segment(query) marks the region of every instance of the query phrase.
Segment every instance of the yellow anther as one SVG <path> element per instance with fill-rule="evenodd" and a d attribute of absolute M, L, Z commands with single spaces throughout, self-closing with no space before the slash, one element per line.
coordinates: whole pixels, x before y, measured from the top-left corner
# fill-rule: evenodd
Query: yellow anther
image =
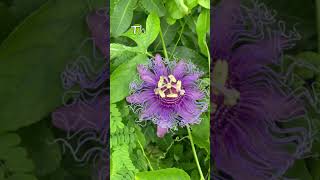
<path fill-rule="evenodd" d="M 171 83 L 167 83 L 169 84 L 166 84 L 166 88 L 169 89 L 173 88 L 172 87 Z"/>
<path fill-rule="evenodd" d="M 213 71 L 213 83 L 217 85 L 220 85 L 221 87 L 225 86 L 226 82 L 228 78 L 228 65 L 227 61 L 223 60 L 218 60 L 215 65 Z M 215 94 L 217 95 L 218 93 L 219 92 L 215 89 L 213 89 Z"/>
<path fill-rule="evenodd" d="M 170 80 L 170 82 L 176 82 L 177 81 L 175 77 L 171 74 L 171 75 L 168 76 L 168 77 Z"/>
<path fill-rule="evenodd" d="M 159 94 L 159 89 L 157 88 L 153 90 L 155 91 L 154 92 L 156 95 Z"/>
<path fill-rule="evenodd" d="M 180 90 L 180 95 L 184 95 L 185 94 L 185 90 Z"/>
<path fill-rule="evenodd" d="M 160 78 L 158 82 L 158 86 L 159 88 L 162 87 L 164 80 L 163 76 L 160 76 Z"/>
<path fill-rule="evenodd" d="M 178 80 L 176 86 L 176 90 L 179 91 L 181 90 L 181 87 L 182 85 L 180 80 Z"/>
<path fill-rule="evenodd" d="M 166 96 L 169 98 L 174 98 L 178 97 L 178 95 L 173 93 L 169 94 Z"/>
<path fill-rule="evenodd" d="M 158 91 L 161 98 L 165 98 L 166 97 L 165 93 L 161 90 Z"/>

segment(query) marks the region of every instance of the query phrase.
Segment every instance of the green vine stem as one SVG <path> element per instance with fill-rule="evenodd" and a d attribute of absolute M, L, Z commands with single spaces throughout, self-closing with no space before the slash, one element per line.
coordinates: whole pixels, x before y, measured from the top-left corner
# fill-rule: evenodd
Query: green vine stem
<path fill-rule="evenodd" d="M 138 143 L 146 160 L 147 160 L 148 165 L 152 172 L 153 170 L 154 172 L 154 170 L 148 158 L 145 153 L 144 149 L 141 143 L 137 137 L 137 139 Z"/>
<path fill-rule="evenodd" d="M 198 169 L 200 177 L 200 180 L 205 180 L 205 179 L 202 172 L 199 162 L 195 148 L 193 141 L 192 135 L 191 132 L 190 128 L 187 124 L 188 137 L 189 136 L 190 141 L 193 153 Z"/>
<path fill-rule="evenodd" d="M 179 32 L 179 37 L 176 43 L 175 44 L 175 45 L 171 53 L 170 60 L 173 56 L 177 46 L 180 41 L 182 34 L 183 33 L 186 22 L 185 21 L 182 25 L 181 21 L 179 21 L 182 27 L 180 33 Z"/>
<path fill-rule="evenodd" d="M 162 32 L 161 27 L 160 29 L 160 37 L 161 39 L 164 52 L 165 58 L 168 59 L 168 56 L 165 43 Z"/>

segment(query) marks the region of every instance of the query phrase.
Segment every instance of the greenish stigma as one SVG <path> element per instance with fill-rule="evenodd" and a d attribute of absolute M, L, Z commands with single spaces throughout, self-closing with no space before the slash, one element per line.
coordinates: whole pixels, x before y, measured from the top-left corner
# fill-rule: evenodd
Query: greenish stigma
<path fill-rule="evenodd" d="M 228 70 L 228 65 L 227 61 L 223 60 L 219 60 L 215 63 L 213 71 L 213 91 L 215 95 L 223 95 L 224 97 L 224 105 L 231 106 L 235 106 L 240 98 L 240 92 L 235 89 L 231 88 L 233 89 L 228 88 L 225 86 L 228 78 L 229 68 Z"/>

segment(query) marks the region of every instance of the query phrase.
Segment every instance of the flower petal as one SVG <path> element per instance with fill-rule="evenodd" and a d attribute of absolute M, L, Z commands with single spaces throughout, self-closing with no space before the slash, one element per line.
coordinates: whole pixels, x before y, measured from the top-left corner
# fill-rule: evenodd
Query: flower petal
<path fill-rule="evenodd" d="M 193 73 L 195 74 L 190 74 L 185 76 L 181 79 L 182 83 L 182 85 L 183 87 L 193 85 L 197 79 L 198 80 L 201 76 L 201 74 L 199 73 Z"/>
<path fill-rule="evenodd" d="M 200 90 L 192 88 L 192 89 L 190 88 L 185 89 L 186 92 L 185 95 L 194 101 L 199 100 L 203 98 L 204 98 L 204 92 L 203 94 Z"/>
<path fill-rule="evenodd" d="M 104 127 L 107 121 L 107 112 L 109 111 L 107 108 L 107 104 L 109 104 L 107 96 L 98 97 L 91 102 L 87 102 L 79 101 L 73 104 L 59 108 L 55 111 L 54 111 L 52 115 L 53 125 L 58 128 L 62 129 L 66 131 L 76 131 L 86 129 L 92 129 L 99 130 L 107 128 Z"/>
<path fill-rule="evenodd" d="M 164 63 L 163 62 L 162 57 L 158 54 L 156 54 L 154 61 L 154 71 L 157 77 L 162 76 L 167 76 L 168 74 L 168 70 Z"/>
<path fill-rule="evenodd" d="M 87 23 L 91 31 L 94 41 L 95 45 L 98 47 L 105 57 L 108 57 L 108 47 L 109 43 L 108 32 L 106 27 L 108 26 L 107 24 L 109 20 L 108 18 L 107 11 L 105 10 L 98 10 L 88 15 L 87 19 Z"/>
<path fill-rule="evenodd" d="M 220 4 L 213 10 L 213 16 L 212 14 L 213 19 L 212 21 L 213 23 L 211 31 L 212 33 L 211 40 L 212 48 L 214 52 L 218 52 L 226 54 L 230 54 L 231 50 L 233 44 L 232 39 L 234 35 L 236 26 L 235 27 L 236 17 L 237 17 L 240 10 L 240 0 L 222 0 Z"/>
<path fill-rule="evenodd" d="M 165 136 L 164 135 L 168 132 L 168 128 L 163 128 L 158 125 L 157 128 L 157 136 L 161 138 Z"/>
<path fill-rule="evenodd" d="M 181 59 L 181 62 L 180 60 L 174 68 L 172 73 L 175 77 L 175 78 L 179 80 L 180 79 L 185 75 L 186 69 L 187 64 L 183 61 Z"/>
<path fill-rule="evenodd" d="M 182 117 L 182 123 L 185 124 L 191 124 L 196 123 L 199 121 L 199 117 L 201 113 L 200 109 L 197 107 L 193 100 L 189 99 L 186 96 L 181 103 L 180 101 L 180 104 L 176 106 L 176 110 L 178 115 Z"/>
<path fill-rule="evenodd" d="M 154 74 L 147 69 L 147 68 L 142 65 L 138 65 L 137 68 L 138 71 L 142 80 L 144 81 L 149 85 L 156 85 L 157 81 L 156 83 L 156 78 Z"/>
<path fill-rule="evenodd" d="M 148 90 L 144 91 L 140 93 L 136 93 L 131 95 L 127 97 L 126 98 L 127 102 L 135 104 L 142 104 L 148 101 L 154 97 L 154 93 L 153 90 Z"/>
<path fill-rule="evenodd" d="M 256 43 L 249 44 L 243 45 L 236 49 L 233 54 L 233 61 L 231 61 L 230 64 L 238 64 L 240 67 L 239 68 L 243 69 L 248 68 L 254 64 L 261 65 L 267 65 L 273 63 L 278 63 L 283 49 L 279 46 L 280 40 L 280 38 L 273 38 L 275 39 L 263 40 L 262 40 Z M 238 61 L 236 62 L 232 62 L 234 61 Z"/>

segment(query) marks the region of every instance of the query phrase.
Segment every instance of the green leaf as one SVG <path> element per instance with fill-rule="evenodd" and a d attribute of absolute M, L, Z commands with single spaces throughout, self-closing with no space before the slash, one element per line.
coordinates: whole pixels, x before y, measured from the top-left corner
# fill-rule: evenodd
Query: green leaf
<path fill-rule="evenodd" d="M 210 9 L 210 0 L 199 0 L 198 3 L 198 4 L 207 9 Z"/>
<path fill-rule="evenodd" d="M 4 154 L 5 152 L 6 154 L 7 149 L 18 145 L 21 141 L 20 137 L 16 134 L 12 133 L 7 133 L 9 134 L 4 134 L 0 135 L 0 156 Z"/>
<path fill-rule="evenodd" d="M 184 180 L 190 180 L 190 177 L 184 170 L 176 168 L 169 168 L 165 169 L 157 170 L 154 171 L 140 172 L 136 174 L 135 179 L 138 180 L 171 180 L 175 179 Z"/>
<path fill-rule="evenodd" d="M 306 180 L 313 180 L 310 174 L 309 173 L 304 161 L 305 160 L 298 160 L 296 161 L 295 161 L 294 165 L 286 172 L 285 176 L 289 178 L 301 179 Z"/>
<path fill-rule="evenodd" d="M 29 155 L 32 159 L 34 163 L 35 167 L 35 171 L 38 176 L 43 176 L 49 173 L 53 172 L 60 166 L 61 156 L 60 148 L 58 144 L 54 142 L 54 136 L 49 127 L 48 128 L 44 121 L 40 121 L 39 123 L 20 129 L 19 133 L 22 138 L 22 145 L 26 147 Z"/>
<path fill-rule="evenodd" d="M 0 176 L 1 179 L 1 175 L 10 173 L 11 175 L 6 179 L 16 179 L 16 177 L 23 177 L 25 176 L 32 179 L 35 178 L 33 175 L 28 175 L 24 173 L 26 173 L 30 174 L 34 170 L 34 166 L 32 161 L 28 158 L 26 149 L 22 147 L 18 146 L 19 145 L 21 140 L 19 136 L 17 134 L 11 133 L 7 133 L 9 134 L 4 134 L 0 135 L 0 158 L 1 166 L 7 167 L 4 169 L 0 168 L 1 169 Z"/>
<path fill-rule="evenodd" d="M 117 104 L 111 104 L 110 107 L 110 130 L 111 134 L 115 133 L 117 130 L 125 128 L 124 127 L 124 123 L 123 125 L 121 115 L 119 111 L 119 110 L 116 105 Z"/>
<path fill-rule="evenodd" d="M 141 2 L 143 6 L 149 13 L 154 12 L 156 12 L 159 17 L 161 17 L 165 15 L 166 11 L 166 10 L 162 2 L 163 1 L 155 0 L 141 0 Z"/>
<path fill-rule="evenodd" d="M 209 30 L 210 26 L 210 11 L 208 10 L 202 10 L 198 18 L 196 26 L 196 30 L 198 37 L 198 44 L 200 48 L 202 54 L 209 56 L 209 52 L 208 47 L 206 41 L 206 35 Z"/>
<path fill-rule="evenodd" d="M 137 2 L 137 0 L 120 0 L 116 3 L 110 18 L 110 23 L 111 27 L 110 28 L 110 32 L 111 36 L 117 37 L 119 36 L 128 29 L 132 20 L 133 16 L 133 11 L 135 6 Z"/>
<path fill-rule="evenodd" d="M 62 91 L 60 75 L 69 60 L 75 57 L 75 49 L 79 48 L 84 39 L 89 36 L 88 31 L 85 25 L 85 17 L 89 12 L 86 1 L 71 0 L 67 1 L 61 0 L 51 0 L 30 16 L 11 33 L 9 37 L 4 41 L 0 47 L 0 80 L 2 84 L 5 84 L 5 88 L 1 88 L 0 93 L 1 98 L 0 111 L 0 132 L 14 130 L 27 125 L 31 124 L 40 120 L 55 108 L 61 104 Z"/>
<path fill-rule="evenodd" d="M 184 1 L 190 10 L 196 6 L 197 6 L 198 2 L 198 0 L 186 0 Z"/>
<path fill-rule="evenodd" d="M 24 174 L 15 174 L 6 179 L 7 180 L 37 180 L 37 178 L 32 175 Z"/>
<path fill-rule="evenodd" d="M 130 47 L 122 44 L 112 43 L 110 45 L 110 59 L 112 59 L 116 58 L 129 51 L 130 52 L 140 53 L 144 53 L 143 50 L 143 49 L 136 47 Z"/>
<path fill-rule="evenodd" d="M 111 102 L 109 103 L 114 103 L 120 101 L 129 95 L 129 85 L 132 81 L 134 78 L 136 74 L 136 69 L 138 64 L 142 64 L 146 62 L 147 60 L 147 56 L 143 54 L 138 54 L 138 55 L 133 58 L 133 59 L 126 63 L 122 64 L 115 69 L 111 75 L 110 87 L 111 89 Z"/>
<path fill-rule="evenodd" d="M 169 22 L 167 21 L 169 24 L 171 23 L 169 23 L 171 21 L 172 24 L 173 20 L 172 19 L 179 19 L 183 18 L 184 16 L 188 14 L 188 7 L 184 4 L 183 0 L 169 0 L 171 1 L 166 2 L 166 5 L 168 12 L 169 15 L 171 20 Z M 178 1 L 178 5 L 179 4 L 182 6 L 178 6 L 176 2 L 177 1 Z"/>
<path fill-rule="evenodd" d="M 320 160 L 318 159 L 310 159 L 306 161 L 306 163 L 308 166 L 309 171 L 311 176 L 312 176 L 314 180 L 319 179 L 320 179 Z"/>
<path fill-rule="evenodd" d="M 192 131 L 192 135 L 194 142 L 198 147 L 203 148 L 209 153 L 210 151 L 210 119 L 208 116 L 204 115 L 203 115 L 201 123 L 196 125 L 191 126 Z"/>
<path fill-rule="evenodd" d="M 142 147 L 145 147 L 146 143 L 146 139 L 144 135 L 141 131 L 141 127 L 140 127 L 136 125 L 135 127 L 135 131 L 137 139 L 137 140 L 141 143 Z"/>
<path fill-rule="evenodd" d="M 171 25 L 168 23 L 166 21 L 163 17 L 161 20 L 161 29 L 163 34 L 163 38 L 166 45 L 172 44 L 173 41 L 180 27 L 178 23 Z M 158 37 L 155 42 L 157 48 L 158 47 L 162 47 L 161 44 L 161 39 L 158 35 Z"/>
<path fill-rule="evenodd" d="M 23 0 L 13 0 L 13 1 L 10 8 L 11 12 L 13 12 L 18 19 L 20 20 L 27 16 L 33 12 L 37 9 L 42 5 L 46 3 L 49 0 L 31 0 L 27 1 Z"/>
<path fill-rule="evenodd" d="M 157 37 L 160 31 L 160 20 L 156 13 L 150 13 L 148 17 L 146 23 L 146 31 L 143 33 L 134 33 L 134 29 L 132 28 L 129 29 L 124 35 L 124 36 L 128 37 L 133 40 L 137 43 L 138 47 L 145 49 L 146 52 L 148 48 L 153 42 Z"/>

